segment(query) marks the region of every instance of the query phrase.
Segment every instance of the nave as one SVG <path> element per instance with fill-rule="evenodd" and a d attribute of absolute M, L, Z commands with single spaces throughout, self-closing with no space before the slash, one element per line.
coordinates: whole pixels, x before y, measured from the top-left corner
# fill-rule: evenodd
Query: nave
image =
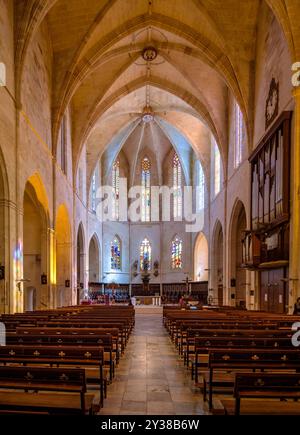
<path fill-rule="evenodd" d="M 116 378 L 108 390 L 108 396 L 104 408 L 100 411 L 101 415 L 199 415 L 205 414 L 202 397 L 199 391 L 195 387 L 190 375 L 179 358 L 165 328 L 163 326 L 162 314 L 135 314 L 135 329 L 132 334 L 123 358 L 116 372 Z"/>

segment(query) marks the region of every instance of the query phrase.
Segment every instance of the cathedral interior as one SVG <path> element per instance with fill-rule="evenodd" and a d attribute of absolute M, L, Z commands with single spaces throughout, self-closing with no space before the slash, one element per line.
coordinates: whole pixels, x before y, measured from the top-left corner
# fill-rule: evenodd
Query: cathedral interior
<path fill-rule="evenodd" d="M 42 322 L 54 322 L 52 313 L 66 313 L 70 310 L 91 323 L 107 304 L 107 312 L 116 310 L 116 318 L 123 318 L 122 306 L 136 312 L 135 325 L 130 314 L 123 345 L 133 330 L 116 386 L 110 385 L 113 398 L 107 407 L 107 413 L 157 413 L 176 414 L 186 407 L 187 414 L 211 412 L 196 400 L 196 393 L 190 389 L 180 402 L 175 399 L 179 383 L 172 394 L 171 378 L 154 378 L 159 386 L 168 384 L 170 390 L 157 393 L 143 389 L 132 390 L 127 386 L 146 372 L 148 377 L 165 362 L 170 369 L 174 363 L 174 344 L 166 341 L 166 330 L 189 365 L 189 360 L 174 333 L 171 310 L 193 300 L 201 308 L 224 315 L 241 316 L 278 325 L 295 313 L 300 315 L 300 83 L 300 0 L 91 0 L 0 0 L 0 321 L 6 326 L 8 337 L 37 315 L 36 327 L 52 326 Z M 141 353 L 141 369 L 131 373 L 134 352 Z M 193 376 L 198 376 L 197 365 L 192 359 Z M 128 399 L 117 401 L 117 389 Z M 160 364 L 155 364 L 155 354 L 160 353 Z M 165 331 L 156 326 L 164 319 Z M 162 407 L 168 392 L 171 399 Z M 84 309 L 92 311 L 88 320 Z"/>

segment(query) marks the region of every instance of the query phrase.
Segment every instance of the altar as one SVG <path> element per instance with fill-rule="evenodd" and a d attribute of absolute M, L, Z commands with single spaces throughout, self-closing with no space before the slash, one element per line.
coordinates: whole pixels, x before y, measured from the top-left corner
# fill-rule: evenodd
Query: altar
<path fill-rule="evenodd" d="M 150 306 L 148 305 L 157 306 L 161 306 L 161 297 L 159 296 L 147 296 L 143 295 L 145 296 L 136 296 L 133 298 L 131 299 L 134 299 L 133 304 L 136 305 L 145 305 Z"/>

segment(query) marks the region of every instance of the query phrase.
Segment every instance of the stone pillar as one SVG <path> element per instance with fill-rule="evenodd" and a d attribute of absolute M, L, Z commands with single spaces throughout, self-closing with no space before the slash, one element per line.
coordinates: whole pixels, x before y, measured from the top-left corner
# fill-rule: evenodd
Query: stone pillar
<path fill-rule="evenodd" d="M 290 255 L 290 264 L 289 299 L 289 312 L 291 312 L 296 298 L 300 296 L 300 280 L 299 282 L 300 274 L 300 263 L 299 259 L 300 253 L 300 88 L 299 86 L 294 89 L 293 93 L 295 100 L 295 107 L 293 124 L 294 126 L 293 145 L 292 150 L 292 180 L 291 184 L 292 192 L 292 207 L 291 232 Z"/>

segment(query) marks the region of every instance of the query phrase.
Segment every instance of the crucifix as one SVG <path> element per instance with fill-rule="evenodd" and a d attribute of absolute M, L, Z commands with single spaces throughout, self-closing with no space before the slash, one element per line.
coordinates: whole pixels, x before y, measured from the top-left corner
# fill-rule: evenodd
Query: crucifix
<path fill-rule="evenodd" d="M 189 275 L 187 274 L 185 275 L 187 275 L 185 280 L 182 280 L 185 282 L 186 286 L 186 295 L 189 295 L 190 293 L 190 283 L 193 281 L 189 279 Z"/>

